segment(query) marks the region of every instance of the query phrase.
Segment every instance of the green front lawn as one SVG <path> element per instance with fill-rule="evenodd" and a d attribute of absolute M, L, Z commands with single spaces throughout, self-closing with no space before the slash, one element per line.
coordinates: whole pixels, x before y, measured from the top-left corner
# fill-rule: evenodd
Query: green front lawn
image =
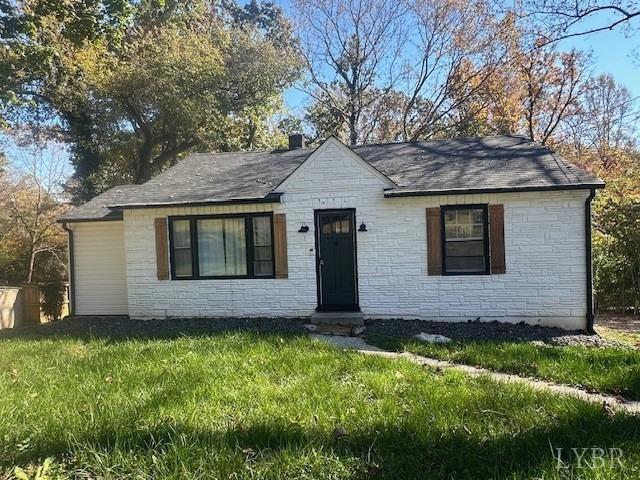
<path fill-rule="evenodd" d="M 497 371 L 533 377 L 623 396 L 629 399 L 640 400 L 640 350 L 629 348 L 599 348 L 579 346 L 558 346 L 533 344 L 529 342 L 507 341 L 458 341 L 447 344 L 427 344 L 408 337 L 377 337 L 369 340 L 374 344 L 392 350 L 410 352 L 425 356 L 453 362 L 482 367 Z"/>
<path fill-rule="evenodd" d="M 0 478 L 11 475 L 17 465 L 33 476 L 35 467 L 51 456 L 50 478 L 211 478 L 230 479 L 253 478 L 285 479 L 454 478 L 636 479 L 640 477 L 640 418 L 617 414 L 611 417 L 599 406 L 529 390 L 519 385 L 498 385 L 486 379 L 472 379 L 456 372 L 434 372 L 405 361 L 347 353 L 300 337 L 245 333 L 224 333 L 207 337 L 185 337 L 172 340 L 44 339 L 40 340 L 0 339 Z M 570 448 L 621 448 L 622 460 L 579 464 Z M 560 447 L 566 468 L 559 468 L 553 452 Z"/>

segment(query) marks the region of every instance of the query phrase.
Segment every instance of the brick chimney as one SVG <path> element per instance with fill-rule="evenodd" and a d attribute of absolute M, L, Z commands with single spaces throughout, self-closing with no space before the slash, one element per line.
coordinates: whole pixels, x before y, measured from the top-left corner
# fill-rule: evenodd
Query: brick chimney
<path fill-rule="evenodd" d="M 290 134 L 288 138 L 288 149 L 291 150 L 300 149 L 305 147 L 304 135 L 300 134 Z"/>

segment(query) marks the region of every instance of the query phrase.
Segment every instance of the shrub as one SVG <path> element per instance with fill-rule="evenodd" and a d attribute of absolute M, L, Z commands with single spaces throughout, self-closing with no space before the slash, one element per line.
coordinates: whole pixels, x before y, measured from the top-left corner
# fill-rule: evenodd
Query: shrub
<path fill-rule="evenodd" d="M 42 299 L 41 304 L 42 312 L 51 320 L 59 320 L 61 316 L 66 296 L 66 284 L 61 282 L 51 282 L 47 283 L 44 283 L 40 285 Z"/>
<path fill-rule="evenodd" d="M 635 314 L 639 314 L 640 298 L 640 198 L 630 193 L 620 194 L 613 185 L 612 191 L 604 191 L 594 206 L 594 225 L 595 229 L 593 241 L 594 255 L 594 282 L 599 307 L 610 310 L 625 312 L 633 309 Z"/>

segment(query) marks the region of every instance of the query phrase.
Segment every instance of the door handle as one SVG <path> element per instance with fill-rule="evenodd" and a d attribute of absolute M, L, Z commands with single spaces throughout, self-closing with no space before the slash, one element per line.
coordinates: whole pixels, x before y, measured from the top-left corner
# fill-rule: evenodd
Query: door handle
<path fill-rule="evenodd" d="M 324 265 L 324 261 L 323 259 L 319 259 L 319 265 L 322 265 L 320 266 Z"/>

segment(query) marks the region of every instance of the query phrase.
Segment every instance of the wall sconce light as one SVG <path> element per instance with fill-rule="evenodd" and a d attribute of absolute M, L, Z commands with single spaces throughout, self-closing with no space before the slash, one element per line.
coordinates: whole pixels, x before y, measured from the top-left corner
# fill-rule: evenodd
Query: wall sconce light
<path fill-rule="evenodd" d="M 309 231 L 309 227 L 303 223 L 299 230 L 297 231 L 300 233 L 307 233 Z"/>
<path fill-rule="evenodd" d="M 359 227 L 358 231 L 361 232 L 367 232 L 367 227 L 365 223 L 363 221 Z"/>

